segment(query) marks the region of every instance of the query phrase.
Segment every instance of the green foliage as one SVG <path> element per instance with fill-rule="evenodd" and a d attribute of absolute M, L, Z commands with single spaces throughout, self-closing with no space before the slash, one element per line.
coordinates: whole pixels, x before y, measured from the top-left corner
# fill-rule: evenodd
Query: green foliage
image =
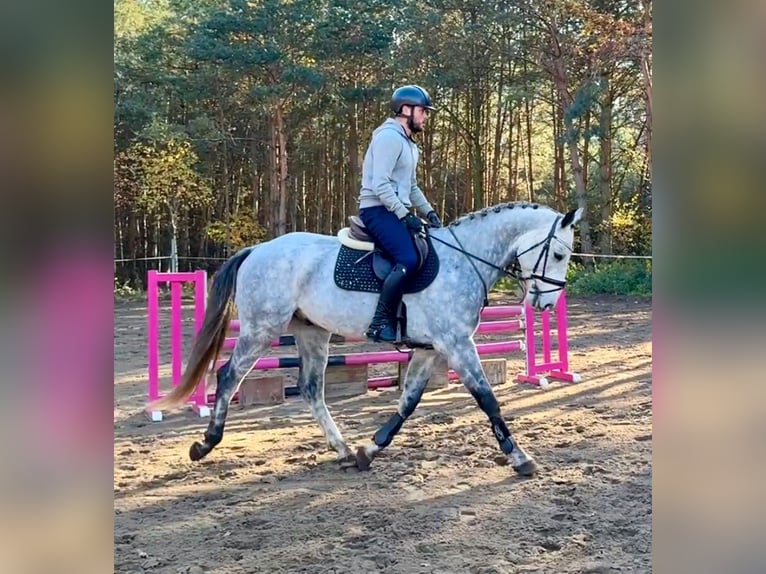
<path fill-rule="evenodd" d="M 217 221 L 210 223 L 206 229 L 206 234 L 209 239 L 218 244 L 228 247 L 230 252 L 234 252 L 244 247 L 258 243 L 263 240 L 266 234 L 266 229 L 258 225 L 255 215 L 251 209 L 244 208 L 239 210 L 236 214 L 232 216 L 229 222 Z"/>
<path fill-rule="evenodd" d="M 520 295 L 521 291 L 517 281 L 509 277 L 501 277 L 492 288 L 492 292 L 502 293 L 507 295 L 512 294 L 516 294 Z"/>
<path fill-rule="evenodd" d="M 633 295 L 648 296 L 652 294 L 652 266 L 650 261 L 642 260 L 618 260 L 604 263 L 597 263 L 594 272 L 588 272 L 582 265 L 571 263 L 569 268 L 567 292 L 576 295 L 610 294 L 619 295 Z"/>
<path fill-rule="evenodd" d="M 135 300 L 142 298 L 144 295 L 143 291 L 131 285 L 129 281 L 120 282 L 117 278 L 115 278 L 114 285 L 114 300 L 124 300 L 128 301 Z"/>
<path fill-rule="evenodd" d="M 651 220 L 641 209 L 638 203 L 638 197 L 634 196 L 623 202 L 619 203 L 613 212 L 611 220 L 611 225 L 613 240 L 613 253 L 645 254 L 651 252 L 651 237 L 652 229 Z"/>
<path fill-rule="evenodd" d="M 188 142 L 171 139 L 165 143 L 134 144 L 125 155 L 136 167 L 140 184 L 140 191 L 136 204 L 148 213 L 156 214 L 167 207 L 174 217 L 180 210 L 195 207 L 203 207 L 210 204 L 213 198 L 211 189 L 194 169 L 197 159 L 195 154 Z"/>
<path fill-rule="evenodd" d="M 596 262 L 595 272 L 588 272 L 583 265 L 572 262 L 569 267 L 567 278 L 567 293 L 575 295 L 593 295 L 604 294 L 621 295 L 652 296 L 652 266 L 650 260 L 618 260 L 607 262 Z M 502 277 L 491 290 L 509 296 L 520 296 L 521 292 L 516 281 L 508 277 Z"/>

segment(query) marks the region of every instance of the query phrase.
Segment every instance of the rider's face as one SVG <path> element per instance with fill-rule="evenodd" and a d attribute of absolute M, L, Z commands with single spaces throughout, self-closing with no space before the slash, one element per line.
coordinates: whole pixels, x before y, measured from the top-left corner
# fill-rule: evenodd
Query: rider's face
<path fill-rule="evenodd" d="M 414 106 L 412 110 L 412 123 L 414 130 L 412 131 L 422 131 L 425 125 L 430 114 L 430 110 L 420 106 Z"/>

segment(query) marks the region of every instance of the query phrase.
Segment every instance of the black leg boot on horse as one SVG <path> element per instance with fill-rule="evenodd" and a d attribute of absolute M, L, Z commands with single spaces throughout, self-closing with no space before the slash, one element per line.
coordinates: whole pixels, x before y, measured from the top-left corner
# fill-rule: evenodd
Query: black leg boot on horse
<path fill-rule="evenodd" d="M 406 267 L 400 264 L 396 264 L 387 276 L 383 283 L 379 300 L 373 319 L 366 333 L 367 337 L 376 342 L 398 342 L 396 313 L 401 302 L 408 275 Z"/>

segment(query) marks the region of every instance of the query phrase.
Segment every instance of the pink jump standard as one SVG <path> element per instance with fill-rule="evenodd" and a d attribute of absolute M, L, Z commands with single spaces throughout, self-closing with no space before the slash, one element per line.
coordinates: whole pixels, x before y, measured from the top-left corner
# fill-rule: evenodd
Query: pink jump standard
<path fill-rule="evenodd" d="M 171 334 L 171 378 L 173 386 L 177 386 L 181 380 L 183 355 L 182 334 L 183 319 L 182 312 L 182 289 L 184 284 L 191 282 L 194 286 L 194 332 L 196 336 L 204 321 L 206 302 L 207 275 L 204 270 L 182 273 L 161 273 L 150 269 L 148 273 L 147 295 L 148 299 L 148 398 L 150 403 L 162 396 L 159 386 L 159 352 L 160 330 L 159 295 L 159 284 L 166 284 L 170 285 L 171 301 L 170 330 Z M 211 415 L 207 400 L 204 378 L 190 399 L 193 408 L 202 418 Z M 147 414 L 152 421 L 162 421 L 162 411 L 152 411 Z"/>
<path fill-rule="evenodd" d="M 527 327 L 525 331 L 526 349 L 526 373 L 519 374 L 516 378 L 517 382 L 537 385 L 545 389 L 549 383 L 548 378 L 565 382 L 580 382 L 580 375 L 568 371 L 568 349 L 567 326 L 566 296 L 563 290 L 555 307 L 557 327 L 556 335 L 558 360 L 553 361 L 551 356 L 552 352 L 552 341 L 550 323 L 550 311 L 542 311 L 541 316 L 541 329 L 543 361 L 538 364 L 535 331 L 535 312 L 531 306 L 526 306 L 525 313 Z"/>
<path fill-rule="evenodd" d="M 475 346 L 480 355 L 506 354 L 521 351 L 525 352 L 526 371 L 515 378 L 516 382 L 531 384 L 544 388 L 548 386 L 548 378 L 568 382 L 580 382 L 580 375 L 568 371 L 567 319 L 565 295 L 563 291 L 555 308 L 556 328 L 556 348 L 557 360 L 552 360 L 553 348 L 550 311 L 541 312 L 540 321 L 540 336 L 542 340 L 542 362 L 537 362 L 536 332 L 536 313 L 531 306 L 501 305 L 484 308 L 481 312 L 482 321 L 477 329 L 477 334 L 523 331 L 525 340 L 480 343 Z M 194 331 L 196 335 L 203 323 L 206 305 L 207 275 L 204 270 L 186 273 L 164 273 L 148 271 L 148 397 L 149 403 L 163 396 L 159 383 L 159 352 L 160 330 L 159 284 L 170 285 L 171 381 L 173 388 L 180 383 L 182 376 L 182 332 L 183 318 L 181 302 L 183 286 L 191 282 L 194 286 Z M 361 365 L 408 361 L 408 354 L 395 351 L 379 351 L 330 357 L 330 362 L 347 365 Z M 206 390 L 206 381 L 204 376 L 189 401 L 190 406 L 202 417 L 209 416 L 211 402 Z M 261 370 L 299 366 L 298 358 L 262 357 L 255 362 L 254 369 Z M 389 377 L 377 377 L 368 380 L 368 388 L 372 389 L 393 386 L 397 379 Z M 236 343 L 237 337 L 227 337 L 222 350 L 231 350 Z M 162 411 L 152 411 L 147 414 L 152 421 L 162 421 Z M 235 332 L 239 331 L 239 321 L 231 320 L 229 330 Z M 272 343 L 273 348 L 294 342 L 286 343 L 279 338 Z M 452 380 L 459 378 L 451 370 L 448 377 Z M 219 368 L 225 361 L 221 360 L 214 366 Z M 358 340 L 347 338 L 346 343 Z"/>

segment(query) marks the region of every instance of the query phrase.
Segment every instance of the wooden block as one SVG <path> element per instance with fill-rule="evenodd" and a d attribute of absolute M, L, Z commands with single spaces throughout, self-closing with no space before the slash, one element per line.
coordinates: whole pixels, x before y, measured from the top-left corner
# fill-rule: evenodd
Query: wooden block
<path fill-rule="evenodd" d="M 497 358 L 493 359 L 486 359 L 481 361 L 481 364 L 490 386 L 495 386 L 503 384 L 507 381 L 507 360 L 503 358 Z M 468 392 L 462 384 L 458 389 Z"/>
<path fill-rule="evenodd" d="M 329 399 L 363 395 L 367 393 L 368 370 L 367 365 L 361 365 L 349 366 L 346 365 L 342 366 L 331 366 L 327 368 L 325 376 L 325 398 Z"/>
<path fill-rule="evenodd" d="M 449 386 L 448 371 L 448 367 L 446 359 L 439 357 L 436 361 L 433 371 L 426 386 L 426 390 L 431 390 L 445 388 Z M 398 386 L 400 390 L 403 388 L 404 380 L 409 363 L 403 362 L 398 365 Z"/>
<path fill-rule="evenodd" d="M 507 360 L 503 358 L 494 358 L 480 361 L 490 386 L 495 386 L 504 384 L 507 380 Z"/>
<path fill-rule="evenodd" d="M 270 405 L 279 404 L 284 402 L 284 375 L 270 375 L 253 377 L 249 376 L 243 381 L 239 389 L 239 403 L 241 407 L 246 407 L 252 405 Z"/>
<path fill-rule="evenodd" d="M 334 384 L 357 383 L 364 380 L 366 390 L 366 385 L 368 374 L 368 370 L 367 365 L 341 365 L 339 366 L 328 366 L 325 375 L 325 384 L 326 388 Z"/>
<path fill-rule="evenodd" d="M 433 371 L 426 387 L 426 390 L 431 390 L 447 388 L 449 385 L 448 370 L 449 372 L 447 361 L 446 359 L 440 356 L 436 361 Z"/>
<path fill-rule="evenodd" d="M 215 394 L 217 386 L 217 374 L 214 372 L 208 372 L 205 376 L 206 393 L 211 394 Z"/>
<path fill-rule="evenodd" d="M 340 383 L 328 386 L 325 387 L 325 397 L 328 402 L 335 399 L 352 397 L 365 395 L 367 392 L 367 381 L 362 382 L 346 383 Z"/>

